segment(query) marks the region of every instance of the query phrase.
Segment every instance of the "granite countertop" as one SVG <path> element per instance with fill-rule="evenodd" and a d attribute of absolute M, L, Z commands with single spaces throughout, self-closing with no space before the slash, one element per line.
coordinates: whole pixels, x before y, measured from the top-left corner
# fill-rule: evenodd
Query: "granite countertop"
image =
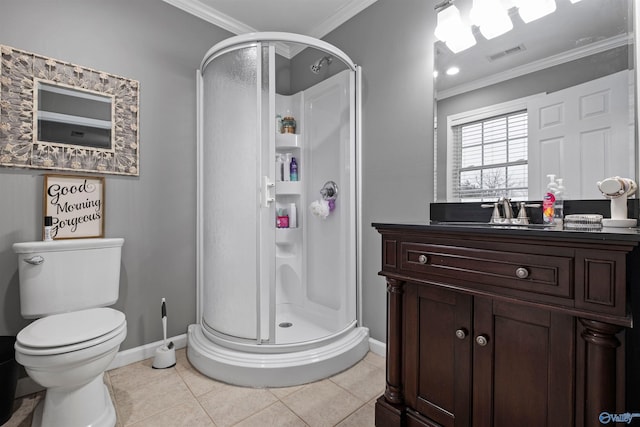
<path fill-rule="evenodd" d="M 467 222 L 461 223 L 433 222 L 426 222 L 396 223 L 375 222 L 371 225 L 376 228 L 413 230 L 418 231 L 443 231 L 453 233 L 463 233 L 539 237 L 583 240 L 640 242 L 640 228 L 603 228 L 596 230 L 568 230 L 557 227 L 534 224 L 530 226 L 504 225 L 496 225 L 484 223 L 475 223 Z"/>

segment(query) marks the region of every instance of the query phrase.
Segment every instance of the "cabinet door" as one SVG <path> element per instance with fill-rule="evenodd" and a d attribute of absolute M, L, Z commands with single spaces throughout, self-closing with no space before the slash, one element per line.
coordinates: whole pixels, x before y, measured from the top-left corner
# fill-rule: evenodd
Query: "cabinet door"
<path fill-rule="evenodd" d="M 575 392 L 573 384 L 575 352 L 575 324 L 572 317 L 540 309 L 519 306 L 489 299 L 476 297 L 474 301 L 473 398 L 473 426 L 477 427 L 548 426 L 558 427 L 574 425 L 574 400 Z"/>
<path fill-rule="evenodd" d="M 415 285 L 410 283 L 406 286 L 404 327 L 406 340 L 405 345 L 405 397 L 408 406 L 444 427 L 470 426 L 471 364 L 472 335 L 471 337 L 472 298 L 466 295 L 441 289 Z"/>

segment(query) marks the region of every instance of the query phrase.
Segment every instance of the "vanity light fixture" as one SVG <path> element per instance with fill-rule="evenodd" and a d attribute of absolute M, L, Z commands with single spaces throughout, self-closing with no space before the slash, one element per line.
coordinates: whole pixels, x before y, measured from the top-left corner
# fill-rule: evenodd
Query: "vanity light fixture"
<path fill-rule="evenodd" d="M 437 18 L 437 26 L 434 33 L 437 38 L 445 43 L 449 49 L 456 53 L 469 48 L 476 44 L 476 40 L 472 33 L 470 26 L 463 24 L 460 13 L 457 7 L 453 4 L 452 0 L 448 0 L 435 7 L 438 11 Z"/>
<path fill-rule="evenodd" d="M 499 0 L 473 0 L 473 6 L 470 12 L 470 17 L 471 21 L 474 25 L 478 26 L 481 33 L 487 40 L 492 39 L 509 31 L 513 28 L 513 24 L 506 10 L 501 5 Z"/>
<path fill-rule="evenodd" d="M 555 0 L 518 0 L 517 2 L 519 15 L 525 23 L 528 23 L 554 12 L 556 9 L 556 5 Z"/>

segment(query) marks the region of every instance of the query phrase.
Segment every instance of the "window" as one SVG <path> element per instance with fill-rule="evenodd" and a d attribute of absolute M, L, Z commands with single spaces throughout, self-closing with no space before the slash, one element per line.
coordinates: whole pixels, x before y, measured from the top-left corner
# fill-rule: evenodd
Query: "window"
<path fill-rule="evenodd" d="M 503 196 L 516 200 L 526 200 L 528 196 L 528 127 L 527 110 L 501 115 L 468 123 L 457 124 L 451 128 L 453 136 L 453 160 L 451 170 L 452 196 L 461 202 L 494 201 Z"/>

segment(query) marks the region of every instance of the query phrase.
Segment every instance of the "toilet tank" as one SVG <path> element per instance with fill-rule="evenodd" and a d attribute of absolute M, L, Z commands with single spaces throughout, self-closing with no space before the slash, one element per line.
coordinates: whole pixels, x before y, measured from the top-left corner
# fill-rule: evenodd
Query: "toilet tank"
<path fill-rule="evenodd" d="M 89 308 L 112 305 L 117 301 L 119 294 L 119 286 L 121 251 L 124 239 L 120 238 L 94 238 L 90 239 L 57 240 L 50 242 L 39 241 L 15 243 L 12 248 L 18 256 L 21 313 L 24 318 L 32 318 Z"/>

